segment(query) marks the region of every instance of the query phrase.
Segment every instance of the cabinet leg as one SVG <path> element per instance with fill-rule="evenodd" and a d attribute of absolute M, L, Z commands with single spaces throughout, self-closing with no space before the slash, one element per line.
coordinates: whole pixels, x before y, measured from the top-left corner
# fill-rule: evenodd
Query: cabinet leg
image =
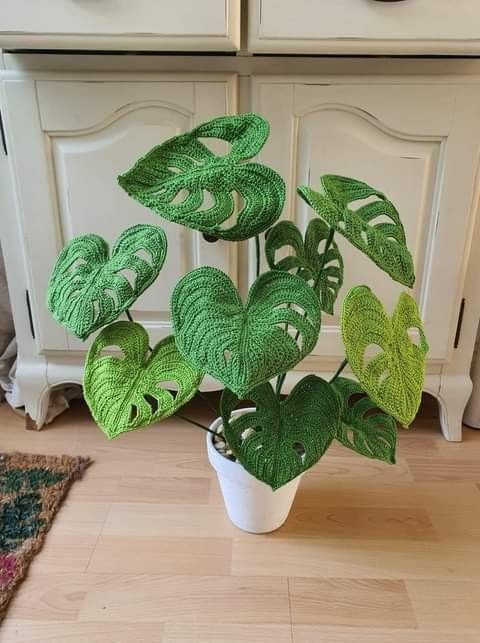
<path fill-rule="evenodd" d="M 26 429 L 35 430 L 40 430 L 45 422 L 49 405 L 50 391 L 46 373 L 46 366 L 43 361 L 37 362 L 26 362 L 21 360 L 17 363 L 16 378 L 25 406 Z"/>
<path fill-rule="evenodd" d="M 440 389 L 437 398 L 439 403 L 441 427 L 445 440 L 458 442 L 462 440 L 462 422 L 463 414 L 472 390 L 472 383 L 470 378 L 465 375 L 442 375 Z"/>

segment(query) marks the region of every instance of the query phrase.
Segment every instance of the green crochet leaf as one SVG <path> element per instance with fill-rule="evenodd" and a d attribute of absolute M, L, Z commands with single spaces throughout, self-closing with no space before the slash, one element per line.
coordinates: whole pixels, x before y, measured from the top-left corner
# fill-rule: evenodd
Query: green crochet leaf
<path fill-rule="evenodd" d="M 260 151 L 268 137 L 270 125 L 262 118 L 254 113 L 216 118 L 197 127 L 189 132 L 175 137 L 155 147 L 142 158 L 126 173 L 118 177 L 119 184 L 130 196 L 156 213 L 169 220 L 225 240 L 243 240 L 256 235 L 270 227 L 280 216 L 285 198 L 285 185 L 283 180 L 275 171 L 264 165 L 246 162 Z M 231 143 L 230 151 L 223 156 L 216 155 L 202 142 L 200 138 L 217 138 Z M 239 205 L 236 195 L 241 197 Z"/>
<path fill-rule="evenodd" d="M 425 361 L 428 346 L 415 301 L 406 293 L 401 294 L 391 320 L 387 316 L 380 301 L 367 286 L 359 286 L 350 290 L 343 303 L 341 326 L 343 339 L 349 364 L 364 390 L 375 404 L 406 426 L 410 424 L 418 411 L 424 381 Z M 414 343 L 408 333 L 408 329 L 416 329 L 419 337 L 418 345 Z M 366 354 L 367 348 L 372 345 L 381 352 L 370 358 Z"/>
<path fill-rule="evenodd" d="M 361 455 L 394 464 L 395 463 L 396 435 L 397 431 L 395 420 L 390 416 L 381 411 L 377 406 L 365 393 L 358 383 L 349 379 L 339 377 L 331 384 L 338 393 L 341 400 L 341 419 L 337 433 L 335 438 L 343 445 Z"/>
<path fill-rule="evenodd" d="M 388 200 L 384 194 L 364 183 L 350 178 L 332 175 L 325 175 L 320 178 L 321 188 L 319 193 L 304 185 L 297 189 L 298 193 L 317 213 L 326 222 L 371 259 L 394 280 L 409 287 L 413 286 L 415 279 L 412 258 L 406 244 L 405 232 L 398 213 L 393 203 Z M 348 207 L 352 202 L 369 198 L 374 197 L 376 199 L 355 209 Z"/>
<path fill-rule="evenodd" d="M 156 279 L 163 265 L 167 250 L 167 242 L 165 234 L 160 227 L 148 225 L 136 225 L 124 231 L 117 240 L 109 257 L 109 246 L 103 238 L 94 234 L 75 237 L 62 250 L 51 275 L 48 287 L 48 307 L 54 318 L 82 340 L 86 339 L 92 332 L 113 321 L 124 311 L 130 307 L 136 300 Z M 145 251 L 148 258 L 144 258 Z"/>
<path fill-rule="evenodd" d="M 324 252 L 319 253 L 319 246 L 322 241 L 326 241 L 330 228 L 321 219 L 312 219 L 308 224 L 304 241 L 298 227 L 290 221 L 282 221 L 276 224 L 268 233 L 265 245 L 266 258 L 271 269 L 286 271 L 293 271 L 307 282 L 318 283 L 316 290 L 320 298 L 322 310 L 333 315 L 335 302 L 339 291 L 343 283 L 343 260 L 336 243 L 332 243 L 324 259 Z M 293 253 L 275 262 L 275 255 L 278 250 L 291 247 Z"/>
<path fill-rule="evenodd" d="M 246 470 L 258 479 L 268 484 L 275 490 L 287 483 L 312 466 L 322 457 L 334 438 L 338 429 L 340 417 L 340 409 L 339 398 L 328 383 L 315 375 L 309 375 L 299 382 L 285 400 L 280 401 L 269 383 L 256 387 L 248 396 L 255 404 L 257 410 L 234 417 L 230 417 L 232 412 L 239 402 L 239 398 L 227 388 L 223 393 L 220 406 L 226 440 L 233 453 Z"/>
<path fill-rule="evenodd" d="M 293 367 L 311 351 L 316 343 L 320 327 L 320 306 L 318 298 L 311 288 L 299 277 L 278 271 L 265 272 L 252 285 L 245 306 L 229 277 L 219 270 L 211 267 L 202 267 L 190 272 L 179 281 L 172 294 L 171 309 L 177 344 L 180 351 L 193 366 L 213 376 L 241 397 L 247 394 L 252 388 Z M 300 332 L 297 342 L 285 328 L 285 323 Z"/>
<path fill-rule="evenodd" d="M 185 361 L 176 348 L 174 336 L 170 336 L 160 341 L 150 354 L 148 346 L 148 335 L 141 325 L 133 322 L 121 321 L 112 324 L 101 331 L 88 352 L 85 367 L 83 385 L 85 399 L 96 422 L 110 440 L 120 434 L 152 423 L 172 415 L 194 395 L 202 378 L 201 373 Z M 109 347 L 111 351 L 118 347 L 122 354 L 101 355 L 103 351 Z M 173 393 L 166 389 L 178 389 Z"/>

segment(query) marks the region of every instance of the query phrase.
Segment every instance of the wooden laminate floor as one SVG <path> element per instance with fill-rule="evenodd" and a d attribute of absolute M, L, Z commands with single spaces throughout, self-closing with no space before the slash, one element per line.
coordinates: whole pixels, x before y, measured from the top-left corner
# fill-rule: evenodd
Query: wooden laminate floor
<path fill-rule="evenodd" d="M 441 437 L 434 403 L 427 401 L 413 431 L 401 432 L 397 466 L 390 466 L 354 455 L 338 445 L 303 479 L 288 523 L 275 534 L 256 536 L 237 531 L 226 518 L 216 480 L 207 462 L 203 432 L 174 419 L 108 442 L 90 420 L 87 410 L 80 402 L 40 433 L 24 431 L 22 419 L 0 404 L 0 449 L 89 455 L 96 460 L 82 481 L 75 484 L 55 520 L 43 551 L 36 557 L 0 631 L 0 641 L 68 643 L 350 643 L 480 643 L 480 433 L 465 428 L 463 444 L 448 443 Z M 196 402 L 190 410 L 207 421 L 210 413 Z"/>

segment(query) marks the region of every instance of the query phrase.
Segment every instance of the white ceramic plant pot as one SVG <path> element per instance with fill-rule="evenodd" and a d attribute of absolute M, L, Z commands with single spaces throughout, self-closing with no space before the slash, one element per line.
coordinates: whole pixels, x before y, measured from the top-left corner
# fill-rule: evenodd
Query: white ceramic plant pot
<path fill-rule="evenodd" d="M 218 452 L 213 445 L 211 434 L 207 434 L 207 446 L 209 461 L 216 471 L 229 519 L 239 528 L 250 533 L 265 533 L 273 531 L 281 527 L 288 517 L 300 481 L 301 475 L 274 492 L 267 484 L 258 480 L 245 470 L 240 463 L 231 461 Z M 222 423 L 222 418 L 217 418 L 210 426 L 211 430 L 217 432 Z M 238 415 L 255 409 L 239 409 L 231 414 Z"/>

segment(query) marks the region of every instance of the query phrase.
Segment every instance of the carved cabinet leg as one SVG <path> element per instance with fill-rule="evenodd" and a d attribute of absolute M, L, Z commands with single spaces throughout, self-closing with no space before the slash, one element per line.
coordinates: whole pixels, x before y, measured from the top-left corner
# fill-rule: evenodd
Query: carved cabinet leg
<path fill-rule="evenodd" d="M 35 430 L 40 430 L 45 422 L 49 405 L 50 391 L 46 373 L 46 365 L 43 361 L 35 362 L 25 362 L 20 359 L 17 366 L 16 377 L 23 399 L 25 408 L 26 429 Z"/>
<path fill-rule="evenodd" d="M 457 442 L 462 440 L 462 420 L 463 414 L 472 390 L 472 383 L 470 378 L 466 375 L 442 375 L 440 389 L 437 398 L 439 403 L 441 427 L 444 437 L 449 441 L 455 441 Z"/>

